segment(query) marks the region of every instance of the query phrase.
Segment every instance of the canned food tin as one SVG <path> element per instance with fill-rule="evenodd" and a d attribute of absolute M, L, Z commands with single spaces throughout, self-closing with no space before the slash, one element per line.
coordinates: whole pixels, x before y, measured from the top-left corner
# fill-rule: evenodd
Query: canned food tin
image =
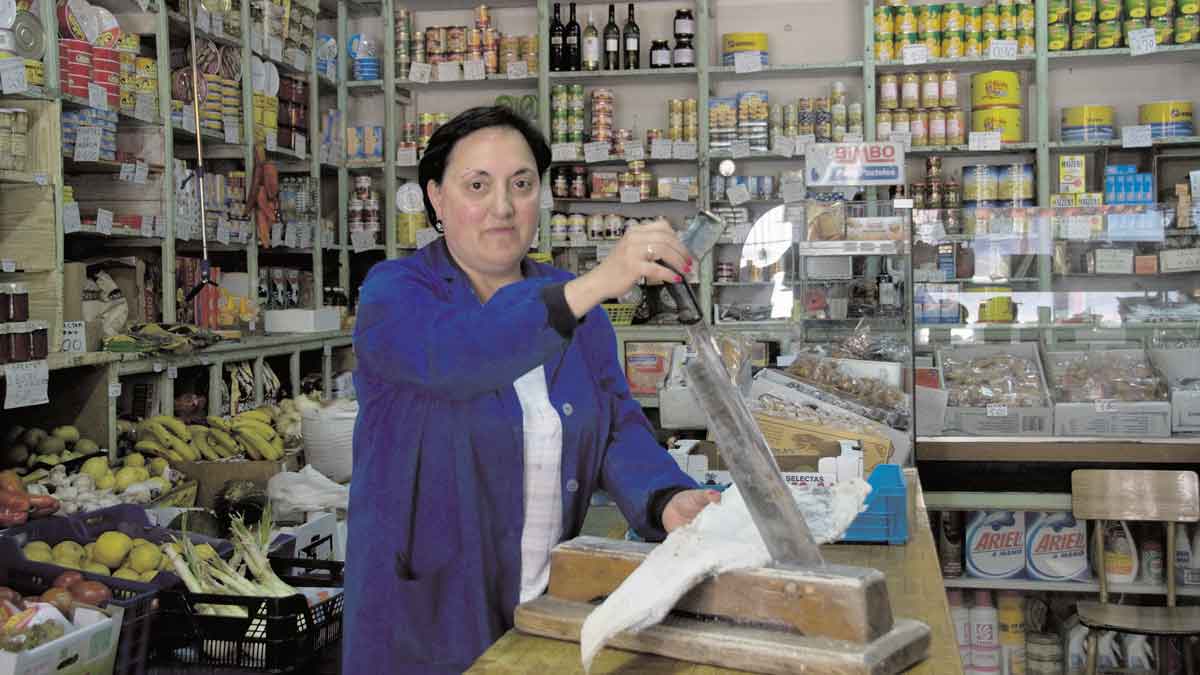
<path fill-rule="evenodd" d="M 884 5 L 876 7 L 874 14 L 874 28 L 876 36 L 883 35 L 890 35 L 894 33 L 894 8 Z"/>
<path fill-rule="evenodd" d="M 875 57 L 878 62 L 885 63 L 890 62 L 894 60 L 894 55 L 893 42 L 890 40 L 884 40 L 882 41 L 876 41 L 874 47 Z"/>
<path fill-rule="evenodd" d="M 937 107 L 940 103 L 940 75 L 936 72 L 926 72 L 921 75 L 921 83 L 920 106 L 926 108 Z"/>
<path fill-rule="evenodd" d="M 1034 198 L 1034 164 L 1025 163 L 996 167 L 997 173 L 997 198 L 1001 200 L 1025 200 Z"/>
<path fill-rule="evenodd" d="M 964 32 L 960 31 L 954 31 L 950 32 L 943 32 L 941 47 L 941 54 L 942 58 L 959 58 L 963 56 L 965 52 Z"/>
<path fill-rule="evenodd" d="M 928 135 L 928 144 L 934 146 L 942 146 L 946 144 L 946 115 L 944 111 L 940 109 L 934 109 L 929 112 Z"/>
<path fill-rule="evenodd" d="M 1122 42 L 1122 29 L 1121 22 L 1116 20 L 1101 21 L 1097 27 L 1097 48 L 1102 49 L 1108 49 L 1121 46 Z"/>
<path fill-rule="evenodd" d="M 1001 31 L 1013 31 L 1017 29 L 1018 17 L 1012 6 L 1002 6 L 998 8 L 998 19 L 997 17 L 998 29 Z"/>
<path fill-rule="evenodd" d="M 1022 102 L 1018 74 L 1012 71 L 990 71 L 972 75 L 972 100 L 973 108 L 977 110 L 993 107 L 1005 107 L 1020 106 Z"/>
<path fill-rule="evenodd" d="M 919 28 L 916 14 L 913 8 L 908 6 L 895 7 L 894 24 L 894 33 L 898 35 L 903 34 L 915 34 L 919 32 Z"/>
<path fill-rule="evenodd" d="M 1036 28 L 1036 15 L 1033 3 L 1026 5 L 1020 5 L 1017 9 L 1017 19 L 1016 26 L 1018 30 L 1025 30 L 1034 31 Z"/>
<path fill-rule="evenodd" d="M 886 110 L 890 110 L 899 106 L 899 81 L 896 75 L 892 74 L 885 74 L 880 77 L 879 92 L 880 90 L 880 108 Z"/>
<path fill-rule="evenodd" d="M 897 54 L 901 53 L 904 46 L 911 45 L 923 44 L 920 34 L 916 32 L 909 33 L 896 33 L 894 50 Z"/>
<path fill-rule="evenodd" d="M 964 202 L 971 202 L 992 201 L 998 199 L 998 175 L 993 165 L 969 165 L 962 168 L 962 198 Z"/>
<path fill-rule="evenodd" d="M 1149 13 L 1151 17 L 1169 17 L 1173 15 L 1175 8 L 1175 0 L 1150 0 L 1149 5 Z"/>
<path fill-rule="evenodd" d="M 1175 25 L 1175 40 L 1176 44 L 1187 44 L 1196 42 L 1200 37 L 1200 15 L 1195 14 L 1185 15 L 1176 16 Z"/>
<path fill-rule="evenodd" d="M 1053 24 L 1066 23 L 1070 13 L 1071 0 L 1048 0 L 1048 23 Z"/>
<path fill-rule="evenodd" d="M 1002 141 L 1008 143 L 1023 141 L 1022 114 L 1020 109 L 1012 108 L 993 108 L 991 109 L 977 109 L 972 111 L 972 130 L 978 132 L 1000 131 Z"/>
<path fill-rule="evenodd" d="M 939 32 L 932 32 L 924 35 L 921 41 L 926 47 L 930 58 L 941 58 L 941 50 L 942 34 Z"/>
<path fill-rule="evenodd" d="M 1123 22 L 1123 36 L 1125 43 L 1129 43 L 1129 35 L 1131 31 L 1147 28 L 1149 19 L 1143 18 L 1139 18 L 1137 19 L 1128 19 Z"/>
<path fill-rule="evenodd" d="M 978 33 L 983 30 L 982 9 L 980 6 L 967 6 L 964 11 L 964 30 L 969 33 L 973 32 Z"/>
<path fill-rule="evenodd" d="M 956 107 L 946 110 L 946 136 L 948 145 L 962 145 L 966 143 L 966 127 L 964 111 L 961 108 Z"/>
<path fill-rule="evenodd" d="M 961 31 L 965 30 L 965 18 L 963 8 L 963 2 L 948 2 L 943 5 L 941 29 L 944 33 L 950 31 Z"/>
<path fill-rule="evenodd" d="M 1095 23 L 1089 22 L 1080 22 L 1072 25 L 1071 32 L 1071 50 L 1079 50 L 1092 49 L 1096 48 L 1097 38 L 1097 28 Z"/>
<path fill-rule="evenodd" d="M 1156 44 L 1163 45 L 1168 45 L 1174 43 L 1174 21 L 1172 17 L 1167 16 L 1155 17 L 1151 19 L 1150 23 L 1155 32 Z"/>
<path fill-rule="evenodd" d="M 1070 28 L 1068 24 L 1064 23 L 1057 23 L 1048 26 L 1048 47 L 1049 51 L 1059 51 L 1066 50 L 1070 45 Z"/>
<path fill-rule="evenodd" d="M 999 24 L 997 7 L 994 5 L 986 5 L 982 8 L 981 29 L 984 33 L 991 32 L 999 31 Z"/>
<path fill-rule="evenodd" d="M 1125 18 L 1147 18 L 1149 15 L 1149 0 L 1124 0 L 1125 14 Z"/>
<path fill-rule="evenodd" d="M 1097 20 L 1101 22 L 1108 21 L 1119 20 L 1121 16 L 1123 0 L 1098 0 L 1097 5 Z"/>
<path fill-rule="evenodd" d="M 1097 0 L 1073 0 L 1073 19 L 1076 24 L 1083 22 L 1095 22 L 1097 15 Z"/>
<path fill-rule="evenodd" d="M 893 115 L 892 111 L 882 110 L 876 113 L 876 136 L 880 139 L 889 139 L 893 131 Z"/>
<path fill-rule="evenodd" d="M 917 22 L 917 28 L 918 32 L 924 34 L 942 31 L 942 9 L 940 5 L 923 5 L 916 8 Z"/>

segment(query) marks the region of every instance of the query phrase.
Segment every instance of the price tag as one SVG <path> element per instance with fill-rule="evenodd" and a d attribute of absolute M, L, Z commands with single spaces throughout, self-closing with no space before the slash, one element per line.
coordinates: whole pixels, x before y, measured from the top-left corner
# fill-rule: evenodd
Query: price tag
<path fill-rule="evenodd" d="M 292 54 L 292 65 L 297 70 L 306 72 L 308 69 L 308 55 L 304 52 L 296 49 Z"/>
<path fill-rule="evenodd" d="M 217 37 L 224 37 L 225 33 L 223 24 L 224 20 L 223 15 L 219 14 L 215 14 L 210 16 L 210 32 Z"/>
<path fill-rule="evenodd" d="M 232 116 L 227 116 L 223 118 L 224 141 L 228 144 L 240 144 L 240 121 L 238 117 Z"/>
<path fill-rule="evenodd" d="M 211 32 L 211 20 L 209 12 L 201 6 L 197 5 L 195 20 L 195 28 L 198 30 L 206 33 Z"/>
<path fill-rule="evenodd" d="M 1098 413 L 1109 413 L 1116 412 L 1117 408 L 1115 399 L 1099 399 L 1094 402 L 1095 410 Z"/>
<path fill-rule="evenodd" d="M 671 183 L 670 192 L 670 198 L 673 200 L 686 202 L 690 200 L 690 192 L 688 184 L 677 182 Z"/>
<path fill-rule="evenodd" d="M 636 141 L 632 141 L 624 144 L 623 148 L 624 158 L 627 161 L 636 161 L 645 159 L 645 149 L 643 143 Z"/>
<path fill-rule="evenodd" d="M 1122 148 L 1132 148 L 1151 147 L 1153 144 L 1151 125 L 1122 126 Z"/>
<path fill-rule="evenodd" d="M 16 272 L 16 261 L 8 259 L 4 259 L 0 261 L 0 272 L 8 273 L 12 273 Z"/>
<path fill-rule="evenodd" d="M 989 132 L 970 132 L 968 139 L 968 146 L 970 151 L 997 151 L 1001 149 L 1001 132 L 997 131 Z"/>
<path fill-rule="evenodd" d="M 553 195 L 549 184 L 544 184 L 541 186 L 540 197 L 540 208 L 545 209 L 552 209 L 554 205 Z"/>
<path fill-rule="evenodd" d="M 276 222 L 271 224 L 270 233 L 270 247 L 276 247 L 284 245 L 284 223 Z"/>
<path fill-rule="evenodd" d="M 461 79 L 461 72 L 460 65 L 456 62 L 445 62 L 437 64 L 437 80 L 443 82 L 457 81 Z"/>
<path fill-rule="evenodd" d="M 413 82 L 420 83 L 429 83 L 432 73 L 432 68 L 431 64 L 420 62 L 411 63 L 408 79 Z"/>
<path fill-rule="evenodd" d="M 624 187 L 620 189 L 620 203 L 640 203 L 640 189 L 636 187 Z"/>
<path fill-rule="evenodd" d="M 62 352 L 75 353 L 81 353 L 86 351 L 86 325 L 84 321 L 63 321 L 63 337 L 61 347 Z"/>
<path fill-rule="evenodd" d="M 574 143 L 556 143 L 552 145 L 552 160 L 556 162 L 577 161 L 577 145 Z"/>
<path fill-rule="evenodd" d="M 40 186 L 47 186 L 49 181 L 47 172 L 37 172 L 33 174 L 34 182 Z"/>
<path fill-rule="evenodd" d="M 673 155 L 673 144 L 670 140 L 664 139 L 654 139 L 651 144 L 651 158 L 667 160 L 672 159 Z"/>
<path fill-rule="evenodd" d="M 1127 39 L 1132 56 L 1137 56 L 1151 54 L 1157 50 L 1157 43 L 1154 28 L 1143 28 L 1129 31 L 1127 35 Z"/>
<path fill-rule="evenodd" d="M 156 236 L 157 232 L 156 231 L 155 220 L 154 216 L 145 215 L 140 218 L 140 232 L 142 236 L 151 237 Z"/>
<path fill-rule="evenodd" d="M 506 74 L 509 79 L 519 79 L 529 77 L 528 65 L 526 61 L 521 60 L 508 63 Z"/>
<path fill-rule="evenodd" d="M 863 134 L 859 133 L 851 133 L 847 132 L 844 136 L 843 141 L 845 143 L 860 143 L 864 142 L 864 138 Z"/>
<path fill-rule="evenodd" d="M 792 157 L 795 153 L 796 147 L 794 137 L 784 136 L 779 136 L 773 139 L 773 143 L 772 150 L 774 154 L 785 157 Z"/>
<path fill-rule="evenodd" d="M 1015 60 L 1018 55 L 1018 48 L 1017 41 L 1013 39 L 992 39 L 988 48 L 988 58 L 996 60 Z"/>
<path fill-rule="evenodd" d="M 607 161 L 609 157 L 610 143 L 603 141 L 598 142 L 589 142 L 584 145 L 585 162 L 591 163 Z"/>
<path fill-rule="evenodd" d="M 191 105 L 184 105 L 182 124 L 185 131 L 192 133 L 196 133 L 195 119 L 193 109 Z"/>
<path fill-rule="evenodd" d="M 101 131 L 99 127 L 85 126 L 77 128 L 73 159 L 77 162 L 94 162 L 99 161 L 101 137 Z"/>
<path fill-rule="evenodd" d="M 64 233 L 72 233 L 81 231 L 81 220 L 78 202 L 71 202 L 64 205 L 63 210 Z"/>
<path fill-rule="evenodd" d="M 97 210 L 96 225 L 97 231 L 101 234 L 108 235 L 112 235 L 113 213 L 110 211 L 102 208 Z"/>
<path fill-rule="evenodd" d="M 905 150 L 911 150 L 912 144 L 912 136 L 911 132 L 892 132 L 889 137 L 890 142 L 902 144 Z"/>
<path fill-rule="evenodd" d="M 804 183 L 799 181 L 788 181 L 781 183 L 781 193 L 785 203 L 796 203 L 804 201 L 807 195 L 806 187 Z"/>
<path fill-rule="evenodd" d="M 26 76 L 26 71 L 23 60 L 18 58 L 0 59 L 0 90 L 5 94 L 15 94 L 25 92 L 28 88 Z"/>
<path fill-rule="evenodd" d="M 277 142 L 277 131 L 268 129 L 265 134 L 266 145 L 267 151 L 275 151 L 278 149 Z"/>
<path fill-rule="evenodd" d="M 352 231 L 351 236 L 352 249 L 356 253 L 360 253 L 372 249 L 375 244 L 375 233 L 366 231 Z"/>
<path fill-rule="evenodd" d="M 902 57 L 904 65 L 922 65 L 928 63 L 929 51 L 927 46 L 923 44 L 910 44 L 903 47 Z"/>
<path fill-rule="evenodd" d="M 1066 222 L 1066 231 L 1065 235 L 1068 240 L 1081 241 L 1086 241 L 1090 240 L 1092 235 L 1090 219 L 1084 216 L 1069 216 Z"/>
<path fill-rule="evenodd" d="M 173 365 L 167 368 L 167 378 L 173 380 L 178 377 L 178 368 Z"/>
<path fill-rule="evenodd" d="M 418 164 L 416 148 L 401 148 L 397 150 L 397 165 L 410 167 Z"/>
<path fill-rule="evenodd" d="M 696 159 L 696 142 L 692 141 L 675 141 L 673 145 L 673 156 L 675 159 L 688 160 L 692 160 Z"/>
<path fill-rule="evenodd" d="M 734 141 L 731 147 L 731 154 L 734 159 L 739 159 L 749 157 L 751 153 L 750 150 L 749 141 L 745 140 L 737 140 L 739 141 Z"/>
<path fill-rule="evenodd" d="M 219 216 L 216 231 L 216 238 L 219 243 L 228 244 L 230 241 L 228 222 L 225 216 Z"/>
<path fill-rule="evenodd" d="M 727 188 L 727 196 L 729 201 L 733 206 L 737 206 L 750 200 L 750 195 L 748 189 L 745 185 L 738 184 Z"/>
<path fill-rule="evenodd" d="M 298 229 L 298 239 L 297 244 L 300 249 L 309 249 L 313 246 L 312 223 L 306 223 Z"/>
<path fill-rule="evenodd" d="M 167 226 L 166 219 L 157 217 L 147 216 L 146 218 L 151 219 L 153 223 L 154 233 L 157 236 L 166 238 L 167 234 Z"/>
<path fill-rule="evenodd" d="M 119 174 L 119 180 L 125 182 L 132 182 L 135 170 L 135 165 L 131 163 L 122 163 Z"/>
<path fill-rule="evenodd" d="M 148 93 L 137 93 L 135 100 L 134 116 L 144 121 L 154 121 L 155 109 L 155 95 Z"/>
<path fill-rule="evenodd" d="M 289 248 L 299 248 L 299 236 L 298 232 L 300 225 L 296 223 L 288 223 L 284 230 L 284 245 Z"/>
<path fill-rule="evenodd" d="M 483 61 L 478 59 L 473 59 L 463 62 L 463 79 L 470 81 L 486 80 L 485 66 Z"/>
<path fill-rule="evenodd" d="M 305 159 L 307 154 L 307 137 L 303 134 L 293 132 L 293 138 L 294 150 L 300 159 Z"/>
<path fill-rule="evenodd" d="M 1008 409 L 1006 404 L 987 404 L 986 409 L 986 417 L 1008 417 Z"/>
<path fill-rule="evenodd" d="M 802 135 L 798 135 L 794 137 L 795 150 L 794 155 L 806 155 L 808 147 L 816 142 L 816 138 L 814 134 L 806 134 Z"/>
<path fill-rule="evenodd" d="M 760 53 L 756 52 L 735 52 L 735 72 L 740 74 L 758 72 L 763 70 L 762 59 Z"/>
<path fill-rule="evenodd" d="M 134 172 L 132 182 L 136 184 L 146 184 L 148 177 L 148 165 L 142 161 L 137 161 L 134 166 Z"/>
<path fill-rule="evenodd" d="M 88 83 L 88 96 L 89 106 L 95 109 L 104 110 L 108 110 L 108 95 L 104 88 L 95 83 Z"/>
<path fill-rule="evenodd" d="M 268 52 L 269 58 L 275 61 L 282 61 L 283 42 L 279 37 L 271 36 L 268 39 Z"/>
<path fill-rule="evenodd" d="M 423 248 L 437 240 L 441 235 L 435 228 L 421 228 L 416 231 L 416 243 L 418 248 Z"/>
<path fill-rule="evenodd" d="M 48 362 L 43 360 L 29 362 L 8 364 L 4 367 L 5 379 L 5 397 L 4 408 L 9 409 L 40 405 L 49 403 L 48 390 L 49 377 Z"/>
<path fill-rule="evenodd" d="M 108 394 L 109 398 L 119 398 L 122 392 L 122 386 L 120 382 L 108 384 Z"/>
<path fill-rule="evenodd" d="M 163 362 L 159 362 L 155 361 L 152 365 L 153 372 L 157 374 L 162 372 L 165 368 L 165 364 Z"/>

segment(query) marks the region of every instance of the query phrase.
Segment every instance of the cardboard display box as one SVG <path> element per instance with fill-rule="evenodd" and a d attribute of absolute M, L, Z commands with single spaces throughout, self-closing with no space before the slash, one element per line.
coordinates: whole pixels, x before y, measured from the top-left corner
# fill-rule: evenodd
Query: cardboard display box
<path fill-rule="evenodd" d="M 1170 389 L 1171 429 L 1174 433 L 1200 432 L 1200 391 L 1180 390 L 1172 384 L 1182 378 L 1200 378 L 1200 349 L 1153 349 L 1149 351 L 1152 364 L 1165 378 Z"/>
<path fill-rule="evenodd" d="M 999 406 L 977 407 L 959 407 L 947 406 L 944 419 L 944 430 L 952 434 L 959 433 L 975 436 L 1043 436 L 1051 434 L 1054 410 L 1048 405 L 1051 400 L 1037 343 L 968 346 L 937 350 L 939 388 L 946 390 L 946 385 L 942 365 L 945 356 L 972 358 L 1008 354 L 1029 359 L 1037 366 L 1041 389 L 1046 398 L 1047 405 L 1036 407 Z"/>
<path fill-rule="evenodd" d="M 1091 436 L 1124 438 L 1135 437 L 1169 437 L 1171 433 L 1171 402 L 1165 401 L 1127 402 L 1112 400 L 1083 402 L 1054 402 L 1054 436 Z M 1083 357 L 1086 351 L 1047 348 L 1045 362 L 1048 380 L 1052 382 L 1057 380 L 1058 374 L 1055 369 L 1055 360 L 1064 358 L 1068 361 Z M 1112 355 L 1137 354 L 1145 355 L 1144 350 L 1137 348 L 1104 350 Z"/>
<path fill-rule="evenodd" d="M 194 479 L 198 485 L 195 504 L 205 508 L 213 508 L 216 498 L 228 480 L 249 480 L 261 485 L 265 489 L 267 481 L 274 475 L 283 471 L 297 471 L 299 467 L 298 455 L 294 453 L 286 453 L 281 461 L 202 461 L 181 463 L 178 468 L 188 476 Z"/>
<path fill-rule="evenodd" d="M 671 367 L 673 351 L 678 342 L 626 342 L 625 347 L 625 362 L 626 374 L 632 394 L 636 396 L 643 395 L 656 396 L 666 379 Z"/>
<path fill-rule="evenodd" d="M 87 351 L 98 351 L 103 337 L 101 323 L 95 316 L 89 317 L 85 311 L 85 300 L 94 302 L 98 298 L 85 298 L 84 292 L 89 268 L 102 269 L 109 274 L 122 293 L 128 310 L 128 323 L 146 321 L 144 297 L 145 262 L 138 257 L 98 258 L 83 262 L 68 262 L 64 264 L 63 281 L 63 321 L 85 321 Z"/>
<path fill-rule="evenodd" d="M 57 639 L 31 650 L 20 652 L 0 651 L 0 675 L 21 675 L 37 673 L 52 673 L 56 675 L 90 675 L 112 672 L 115 664 L 118 638 L 122 621 L 123 610 L 114 606 L 105 609 L 77 606 L 74 615 L 75 629 Z"/>

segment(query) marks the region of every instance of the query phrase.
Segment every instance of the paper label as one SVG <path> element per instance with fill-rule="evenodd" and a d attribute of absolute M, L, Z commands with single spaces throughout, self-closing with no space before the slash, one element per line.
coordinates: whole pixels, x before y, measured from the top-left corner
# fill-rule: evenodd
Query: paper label
<path fill-rule="evenodd" d="M 486 80 L 486 75 L 484 61 L 477 59 L 468 60 L 463 63 L 463 79 L 470 81 Z"/>
<path fill-rule="evenodd" d="M 305 159 L 307 154 L 307 137 L 303 134 L 294 132 L 293 137 L 294 151 L 300 159 Z"/>
<path fill-rule="evenodd" d="M 1099 399 L 1094 402 L 1095 412 L 1100 413 L 1111 413 L 1117 411 L 1116 400 L 1114 399 Z"/>
<path fill-rule="evenodd" d="M 735 52 L 735 73 L 750 73 L 762 71 L 763 69 L 761 57 L 758 52 Z"/>
<path fill-rule="evenodd" d="M 265 134 L 265 144 L 268 151 L 275 151 L 278 149 L 277 140 L 277 131 L 275 130 L 268 129 Z"/>
<path fill-rule="evenodd" d="M 1122 148 L 1134 148 L 1149 147 L 1153 146 L 1152 130 L 1150 125 L 1133 125 L 1122 127 Z"/>
<path fill-rule="evenodd" d="M 864 138 L 863 134 L 859 133 L 851 133 L 847 132 L 844 136 L 843 142 L 848 143 L 860 143 L 864 142 Z"/>
<path fill-rule="evenodd" d="M 64 233 L 72 233 L 81 231 L 81 220 L 78 202 L 71 202 L 64 205 L 63 210 Z"/>
<path fill-rule="evenodd" d="M 135 103 L 134 116 L 144 121 L 154 121 L 155 109 L 155 95 L 148 93 L 137 93 L 135 99 Z"/>
<path fill-rule="evenodd" d="M 397 150 L 397 165 L 410 167 L 418 164 L 416 148 L 402 148 Z"/>
<path fill-rule="evenodd" d="M 910 198 L 898 198 L 893 200 L 893 209 L 897 210 L 910 209 L 914 208 L 914 200 Z"/>
<path fill-rule="evenodd" d="M 0 272 L 8 273 L 12 273 L 16 272 L 17 267 L 15 261 L 10 259 L 4 259 L 0 261 Z"/>
<path fill-rule="evenodd" d="M 86 126 L 77 128 L 73 159 L 77 162 L 94 162 L 99 161 L 101 138 L 101 130 L 97 127 Z"/>
<path fill-rule="evenodd" d="M 395 197 L 396 207 L 400 212 L 413 214 L 425 212 L 423 197 L 423 193 L 415 182 L 409 182 L 401 185 L 397 188 Z"/>
<path fill-rule="evenodd" d="M 49 183 L 48 173 L 44 172 L 35 172 L 33 175 L 34 182 L 40 186 L 47 186 Z"/>
<path fill-rule="evenodd" d="M 777 155 L 785 157 L 792 157 L 795 153 L 796 146 L 794 137 L 784 136 L 780 136 L 773 139 L 772 152 Z"/>
<path fill-rule="evenodd" d="M 640 203 L 640 189 L 636 187 L 624 187 L 620 189 L 620 203 Z"/>
<path fill-rule="evenodd" d="M 539 204 L 541 209 L 552 209 L 554 205 L 554 201 L 552 191 L 549 184 L 542 184 L 540 192 L 540 200 Z"/>
<path fill-rule="evenodd" d="M 517 79 L 529 77 L 528 63 L 522 59 L 517 61 L 511 62 L 507 65 L 507 77 L 510 79 Z"/>
<path fill-rule="evenodd" d="M 193 108 L 191 105 L 184 105 L 182 124 L 185 131 L 192 133 L 196 133 L 196 126 Z"/>
<path fill-rule="evenodd" d="M 216 231 L 216 239 L 219 243 L 228 244 L 230 240 L 228 224 L 228 220 L 223 216 L 219 216 Z"/>
<path fill-rule="evenodd" d="M 16 58 L 0 59 L 0 90 L 5 94 L 13 94 L 22 93 L 27 90 L 26 70 L 22 59 Z"/>
<path fill-rule="evenodd" d="M 696 159 L 696 143 L 689 141 L 675 141 L 673 145 L 673 156 L 675 159 L 688 160 L 692 160 Z"/>
<path fill-rule="evenodd" d="M 178 377 L 178 368 L 173 365 L 167 368 L 166 372 L 167 378 L 173 380 Z"/>
<path fill-rule="evenodd" d="M 289 223 L 285 226 L 284 233 L 284 245 L 289 248 L 299 248 L 299 236 L 298 232 L 300 225 L 293 223 Z"/>
<path fill-rule="evenodd" d="M 795 155 L 804 155 L 808 153 L 808 147 L 816 142 L 816 138 L 814 134 L 803 134 L 794 137 L 795 151 Z"/>
<path fill-rule="evenodd" d="M 552 145 L 552 160 L 558 162 L 577 161 L 578 157 L 577 152 L 577 145 L 574 143 L 556 143 Z"/>
<path fill-rule="evenodd" d="M 1157 50 L 1157 44 L 1154 28 L 1143 28 L 1129 31 L 1128 30 L 1127 37 L 1131 55 L 1136 56 L 1151 54 Z"/>
<path fill-rule="evenodd" d="M 610 144 L 604 140 L 599 142 L 589 142 L 584 145 L 585 162 L 591 163 L 607 161 L 609 157 Z"/>
<path fill-rule="evenodd" d="M 49 403 L 48 391 L 49 375 L 48 362 L 43 360 L 28 362 L 8 364 L 4 366 L 5 380 L 5 399 L 4 408 L 9 409 L 39 405 Z"/>
<path fill-rule="evenodd" d="M 902 56 L 904 65 L 922 65 L 928 62 L 929 55 L 929 51 L 927 46 L 923 44 L 910 44 L 903 47 Z"/>
<path fill-rule="evenodd" d="M 457 81 L 461 79 L 462 72 L 458 62 L 445 62 L 437 64 L 437 77 L 438 81 L 445 82 Z"/>
<path fill-rule="evenodd" d="M 422 228 L 416 231 L 416 243 L 418 248 L 423 248 L 436 241 L 441 235 L 435 228 L 429 227 L 431 228 Z"/>
<path fill-rule="evenodd" d="M 1018 55 L 1018 45 L 1016 40 L 1012 39 L 992 39 L 988 48 L 988 58 L 998 60 L 1015 60 Z"/>
<path fill-rule="evenodd" d="M 668 160 L 673 158 L 673 144 L 670 140 L 659 138 L 651 141 L 651 158 L 655 159 Z"/>
<path fill-rule="evenodd" d="M 156 230 L 155 217 L 148 215 L 141 216 L 140 231 L 143 236 L 150 237 L 156 236 L 158 234 Z"/>
<path fill-rule="evenodd" d="M 731 154 L 734 159 L 739 159 L 749 157 L 751 153 L 750 148 L 749 141 L 743 140 L 737 140 L 739 141 L 734 141 L 731 147 Z"/>
<path fill-rule="evenodd" d="M 1091 239 L 1092 234 L 1090 218 L 1085 216 L 1068 216 L 1066 222 L 1066 231 L 1065 236 L 1067 240 L 1086 241 Z"/>
<path fill-rule="evenodd" d="M 108 95 L 104 88 L 95 83 L 88 83 L 88 99 L 90 107 L 100 110 L 108 110 Z"/>
<path fill-rule="evenodd" d="M 240 144 L 240 121 L 238 117 L 232 116 L 227 116 L 223 118 L 223 130 L 225 143 L 230 144 Z"/>
<path fill-rule="evenodd" d="M 429 83 L 432 73 L 432 68 L 431 64 L 420 62 L 411 63 L 408 79 L 413 82 L 420 83 Z"/>
<path fill-rule="evenodd" d="M 308 67 L 308 56 L 303 52 L 298 50 L 293 52 L 292 57 L 292 64 L 295 69 L 301 71 L 307 71 Z"/>
<path fill-rule="evenodd" d="M 797 203 L 805 200 L 807 191 L 804 183 L 797 181 L 789 181 L 781 183 L 781 193 L 785 203 Z"/>
<path fill-rule="evenodd" d="M 906 151 L 911 150 L 912 144 L 912 137 L 911 132 L 892 132 L 889 137 L 890 142 L 898 143 L 902 145 Z"/>
<path fill-rule="evenodd" d="M 63 321 L 63 333 L 61 347 L 61 351 L 71 353 L 82 353 L 86 351 L 86 325 L 84 321 Z"/>
<path fill-rule="evenodd" d="M 115 383 L 108 384 L 108 394 L 109 398 L 119 398 L 122 392 L 122 386 L 120 382 Z"/>
<path fill-rule="evenodd" d="M 1007 417 L 1008 413 L 1008 407 L 1004 404 L 987 404 L 986 409 L 986 417 Z"/>
<path fill-rule="evenodd" d="M 134 170 L 132 182 L 136 184 L 146 184 L 148 177 L 148 165 L 142 161 L 137 161 L 134 165 Z"/>
<path fill-rule="evenodd" d="M 682 183 L 672 183 L 670 190 L 670 196 L 672 200 L 688 202 L 690 198 L 689 185 Z"/>
<path fill-rule="evenodd" d="M 969 151 L 997 151 L 1001 149 L 1001 131 L 992 131 L 990 132 L 970 132 L 968 139 Z"/>
<path fill-rule="evenodd" d="M 645 148 L 641 142 L 631 141 L 624 144 L 623 149 L 623 156 L 626 161 L 636 161 L 645 159 Z"/>
<path fill-rule="evenodd" d="M 351 235 L 352 248 L 355 253 L 360 253 L 372 249 L 375 245 L 375 235 L 373 232 L 361 231 L 353 231 Z"/>
<path fill-rule="evenodd" d="M 284 242 L 284 223 L 276 222 L 271 224 L 270 233 L 270 246 L 275 247 L 282 246 Z"/>
<path fill-rule="evenodd" d="M 111 235 L 112 233 L 113 216 L 112 212 L 102 208 L 97 210 L 96 223 L 97 232 L 106 235 Z"/>
<path fill-rule="evenodd" d="M 119 175 L 119 180 L 125 182 L 132 182 L 134 174 L 136 169 L 134 164 L 125 162 L 121 164 Z"/>
<path fill-rule="evenodd" d="M 750 196 L 747 186 L 738 184 L 727 188 L 727 196 L 729 201 L 733 206 L 737 206 L 750 200 Z"/>
<path fill-rule="evenodd" d="M 268 36 L 268 48 L 269 58 L 275 61 L 282 61 L 283 43 L 279 37 L 273 36 Z"/>

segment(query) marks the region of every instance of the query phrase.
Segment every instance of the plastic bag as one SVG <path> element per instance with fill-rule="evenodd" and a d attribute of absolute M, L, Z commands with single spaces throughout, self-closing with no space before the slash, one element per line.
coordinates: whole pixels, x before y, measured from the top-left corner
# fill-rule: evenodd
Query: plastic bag
<path fill-rule="evenodd" d="M 338 483 L 349 481 L 352 473 L 352 451 L 354 427 L 358 411 L 358 403 L 352 400 L 338 399 L 331 403 L 315 408 L 308 408 L 302 412 L 301 432 L 307 461 L 323 474 Z"/>
<path fill-rule="evenodd" d="M 269 479 L 267 488 L 268 496 L 279 510 L 290 512 L 331 511 L 337 509 L 348 509 L 349 487 L 337 484 L 310 465 L 298 472 L 282 472 Z"/>

